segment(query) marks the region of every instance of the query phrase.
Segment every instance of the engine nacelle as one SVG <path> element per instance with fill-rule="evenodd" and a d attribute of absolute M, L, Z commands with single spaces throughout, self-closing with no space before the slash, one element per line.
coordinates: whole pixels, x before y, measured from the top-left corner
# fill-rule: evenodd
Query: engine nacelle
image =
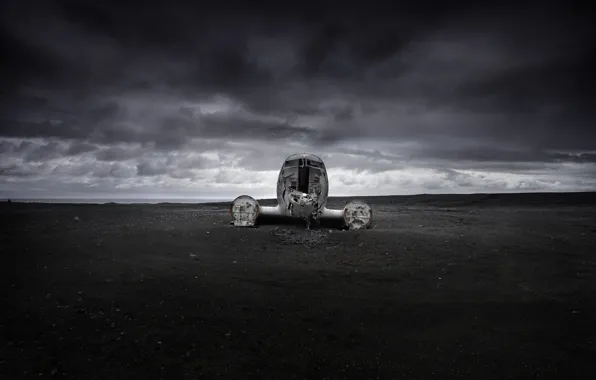
<path fill-rule="evenodd" d="M 259 215 L 259 204 L 253 197 L 246 195 L 241 195 L 236 198 L 232 203 L 230 207 L 230 215 L 234 218 L 233 222 L 234 226 L 241 226 L 245 227 L 254 226 Z"/>
<path fill-rule="evenodd" d="M 350 202 L 345 206 L 343 214 L 345 224 L 350 230 L 367 229 L 371 227 L 372 223 L 372 209 L 369 205 L 361 201 L 355 200 Z"/>

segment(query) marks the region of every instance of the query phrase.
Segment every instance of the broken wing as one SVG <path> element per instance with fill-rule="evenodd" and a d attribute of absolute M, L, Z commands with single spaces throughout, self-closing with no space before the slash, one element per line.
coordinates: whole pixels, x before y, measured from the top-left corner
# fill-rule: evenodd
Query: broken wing
<path fill-rule="evenodd" d="M 246 227 L 250 226 L 254 226 L 257 220 L 261 216 L 281 216 L 282 214 L 279 205 L 275 206 L 261 206 L 253 197 L 246 195 L 241 195 L 233 201 L 230 207 L 230 215 L 234 218 L 233 222 L 234 226 L 242 226 Z"/>

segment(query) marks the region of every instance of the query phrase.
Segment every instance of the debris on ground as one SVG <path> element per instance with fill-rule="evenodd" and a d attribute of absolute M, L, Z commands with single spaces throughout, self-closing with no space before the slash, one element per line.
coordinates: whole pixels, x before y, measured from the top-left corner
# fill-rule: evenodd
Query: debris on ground
<path fill-rule="evenodd" d="M 311 248 L 320 244 L 330 243 L 331 234 L 322 230 L 318 230 L 306 229 L 302 230 L 282 229 L 277 227 L 270 233 L 274 236 L 281 238 L 282 242 L 286 244 L 300 244 L 306 246 L 307 248 Z"/>

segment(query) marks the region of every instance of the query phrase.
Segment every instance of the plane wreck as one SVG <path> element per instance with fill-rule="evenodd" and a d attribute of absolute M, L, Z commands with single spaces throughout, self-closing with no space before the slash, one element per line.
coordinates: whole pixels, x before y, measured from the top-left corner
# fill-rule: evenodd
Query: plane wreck
<path fill-rule="evenodd" d="M 277 206 L 260 205 L 257 200 L 248 195 L 241 195 L 234 200 L 230 207 L 230 212 L 233 218 L 232 222 L 234 226 L 250 227 L 255 225 L 260 217 L 271 216 L 298 218 L 303 219 L 308 229 L 314 224 L 326 219 L 342 222 L 346 228 L 353 230 L 370 228 L 372 224 L 372 208 L 364 202 L 356 200 L 347 203 L 343 209 L 330 209 L 326 207 L 328 196 L 328 179 L 326 169 L 322 160 L 317 155 L 306 153 L 299 153 L 289 156 L 283 163 L 277 180 Z"/>

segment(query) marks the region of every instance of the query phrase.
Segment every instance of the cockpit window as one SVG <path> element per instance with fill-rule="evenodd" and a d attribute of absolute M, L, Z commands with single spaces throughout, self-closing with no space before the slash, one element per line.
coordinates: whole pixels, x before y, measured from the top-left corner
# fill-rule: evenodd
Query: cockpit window
<path fill-rule="evenodd" d="M 320 162 L 310 161 L 312 160 L 307 160 L 307 166 L 313 167 L 316 168 L 321 168 L 322 166 Z"/>
<path fill-rule="evenodd" d="M 302 167 L 306 166 L 314 168 L 323 168 L 322 163 L 302 158 L 298 159 L 297 159 L 286 161 L 284 164 L 284 168 L 293 167 Z"/>
<path fill-rule="evenodd" d="M 300 166 L 300 163 L 301 159 L 296 159 L 294 160 L 286 161 L 284 167 L 296 167 Z"/>

